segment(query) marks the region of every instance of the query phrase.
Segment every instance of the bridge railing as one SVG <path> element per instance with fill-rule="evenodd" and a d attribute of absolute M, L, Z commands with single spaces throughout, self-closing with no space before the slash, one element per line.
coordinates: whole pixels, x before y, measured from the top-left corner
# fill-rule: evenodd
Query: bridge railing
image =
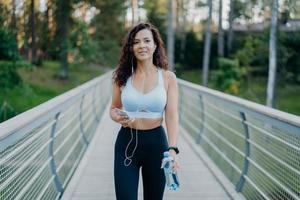
<path fill-rule="evenodd" d="M 245 198 L 251 200 L 256 199 L 293 200 L 300 199 L 300 117 L 273 109 L 245 100 L 181 80 L 179 80 L 180 103 L 180 123 L 184 128 L 202 148 L 235 187 L 236 191 L 241 193 Z"/>
<path fill-rule="evenodd" d="M 111 96 L 111 73 L 106 73 L 100 77 L 92 80 L 44 103 L 11 119 L 0 124 L 0 199 L 29 200 L 50 199 L 59 199 L 67 185 L 84 153 L 95 132 L 96 127 Z"/>

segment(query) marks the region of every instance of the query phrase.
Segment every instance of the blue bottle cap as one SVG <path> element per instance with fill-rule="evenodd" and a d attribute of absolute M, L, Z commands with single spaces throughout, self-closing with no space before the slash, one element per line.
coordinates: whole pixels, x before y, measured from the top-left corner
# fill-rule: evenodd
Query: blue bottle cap
<path fill-rule="evenodd" d="M 165 151 L 163 154 L 165 158 L 166 157 L 170 156 L 170 155 L 169 151 Z"/>

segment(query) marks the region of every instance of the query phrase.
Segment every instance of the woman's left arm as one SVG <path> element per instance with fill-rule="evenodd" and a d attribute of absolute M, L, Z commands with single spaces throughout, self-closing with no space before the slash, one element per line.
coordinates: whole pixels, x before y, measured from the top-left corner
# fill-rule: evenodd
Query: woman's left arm
<path fill-rule="evenodd" d="M 178 138 L 179 134 L 179 127 L 178 106 L 178 86 L 176 76 L 173 72 L 167 70 L 166 74 L 168 82 L 167 83 L 167 101 L 165 113 L 165 119 L 168 136 L 168 138 L 169 146 L 173 146 L 177 147 Z"/>

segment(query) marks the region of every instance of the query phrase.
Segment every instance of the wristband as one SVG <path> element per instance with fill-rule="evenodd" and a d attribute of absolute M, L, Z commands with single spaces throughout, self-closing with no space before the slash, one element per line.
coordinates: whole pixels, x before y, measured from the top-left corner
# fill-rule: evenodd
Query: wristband
<path fill-rule="evenodd" d="M 174 150 L 176 154 L 179 154 L 179 150 L 178 147 L 172 146 L 171 145 L 168 149 L 168 152 L 170 150 Z"/>

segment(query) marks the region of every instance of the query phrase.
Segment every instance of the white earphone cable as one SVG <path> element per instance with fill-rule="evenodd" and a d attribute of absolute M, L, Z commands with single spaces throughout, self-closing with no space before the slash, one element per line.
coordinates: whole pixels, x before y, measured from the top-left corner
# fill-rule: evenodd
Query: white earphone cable
<path fill-rule="evenodd" d="M 124 154 L 125 154 L 124 165 L 124 166 L 128 167 L 132 162 L 132 157 L 133 157 L 135 152 L 138 145 L 138 122 L 139 122 L 137 119 L 137 125 L 135 131 L 136 140 L 134 148 L 131 154 L 132 155 L 128 155 L 128 149 L 130 145 L 133 140 L 134 135 L 133 134 L 132 128 L 130 127 L 131 138 L 126 147 Z M 143 76 L 142 87 L 142 94 L 144 91 L 145 75 L 143 72 L 144 78 Z M 132 68 L 131 66 L 132 72 L 132 81 L 131 79 L 132 83 L 130 84 L 133 84 L 133 76 L 134 72 L 133 67 L 133 60 L 132 63 Z M 136 112 L 140 111 L 139 110 L 140 103 L 139 105 L 138 103 L 137 111 Z"/>

